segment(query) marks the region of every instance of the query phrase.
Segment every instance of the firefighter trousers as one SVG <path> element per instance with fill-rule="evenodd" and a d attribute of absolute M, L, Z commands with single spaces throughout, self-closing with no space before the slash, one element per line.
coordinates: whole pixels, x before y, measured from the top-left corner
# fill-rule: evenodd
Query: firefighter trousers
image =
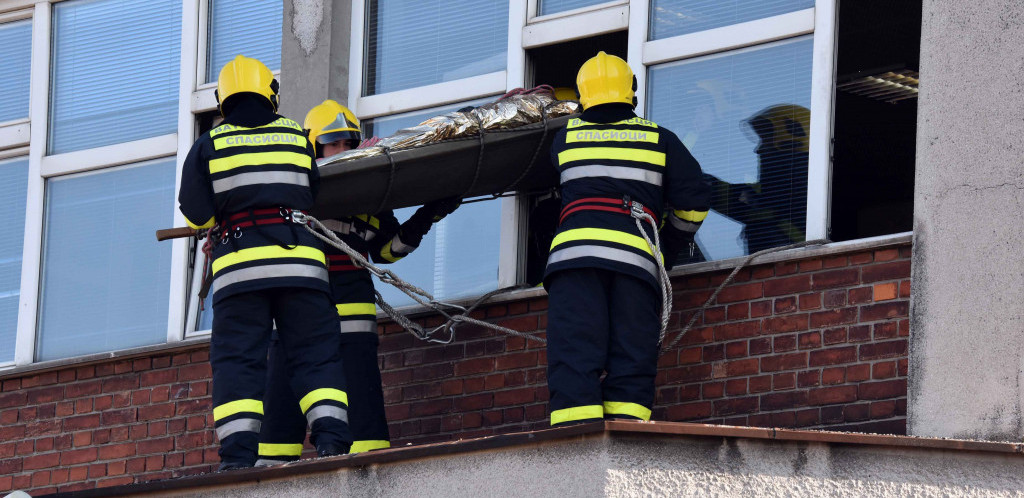
<path fill-rule="evenodd" d="M 379 337 L 375 332 L 349 332 L 340 334 L 340 350 L 348 383 L 349 409 L 349 422 L 354 441 L 351 448 L 351 453 L 356 453 L 390 447 L 389 433 L 385 414 L 381 376 L 377 360 Z M 267 404 L 263 428 L 260 437 L 258 465 L 270 465 L 300 459 L 306 432 L 305 420 L 299 408 L 299 402 L 287 381 L 289 369 L 277 341 L 271 343 L 267 384 Z"/>
<path fill-rule="evenodd" d="M 547 338 L 548 380 L 550 396 L 551 425 L 571 423 L 609 418 L 620 418 L 649 420 L 653 402 L 659 344 L 661 299 L 656 290 L 646 281 L 623 273 L 597 268 L 575 268 L 560 271 L 550 276 L 548 284 L 549 304 Z"/>
<path fill-rule="evenodd" d="M 347 447 L 351 440 L 347 419 L 347 398 L 337 330 L 337 320 L 328 294 L 318 290 L 282 287 L 241 293 L 223 298 L 215 303 L 210 357 L 213 373 L 213 397 L 215 427 L 220 443 L 221 462 L 243 466 L 253 466 L 257 460 L 258 440 L 265 407 L 263 400 L 266 380 L 268 348 L 272 327 L 276 323 L 280 338 L 280 356 L 292 375 L 286 379 L 293 393 L 301 393 L 301 412 L 313 431 L 311 439 L 316 446 Z"/>

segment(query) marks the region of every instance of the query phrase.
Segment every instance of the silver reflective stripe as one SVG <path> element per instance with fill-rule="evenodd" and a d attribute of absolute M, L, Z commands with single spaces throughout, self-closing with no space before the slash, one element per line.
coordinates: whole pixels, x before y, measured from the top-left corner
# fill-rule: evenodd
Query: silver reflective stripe
<path fill-rule="evenodd" d="M 329 417 L 342 420 L 344 422 L 348 423 L 347 409 L 336 406 L 327 404 L 315 406 L 306 412 L 307 421 L 311 426 L 315 420 L 324 417 Z"/>
<path fill-rule="evenodd" d="M 642 268 L 656 278 L 658 274 L 656 264 L 646 257 L 624 250 L 602 246 L 586 245 L 580 245 L 557 250 L 549 255 L 547 264 L 550 265 L 574 259 L 586 257 L 595 257 L 620 262 L 631 264 Z"/>
<path fill-rule="evenodd" d="M 699 224 L 686 221 L 681 219 L 673 213 L 669 215 L 669 221 L 673 227 L 679 230 L 692 233 L 697 231 L 700 226 Z"/>
<path fill-rule="evenodd" d="M 391 241 L 391 250 L 393 255 L 396 252 L 407 254 L 411 252 L 417 248 L 414 246 L 408 245 L 401 241 L 399 235 L 395 235 L 395 236 Z"/>
<path fill-rule="evenodd" d="M 253 172 L 236 174 L 229 177 L 213 181 L 212 184 L 215 193 L 221 193 L 237 187 L 253 185 L 272 184 L 289 184 L 309 187 L 308 175 L 304 173 L 285 171 L 268 171 L 266 172 Z"/>
<path fill-rule="evenodd" d="M 343 321 L 340 321 L 340 333 L 348 333 L 369 332 L 376 333 L 377 329 L 377 324 L 375 320 L 347 320 Z"/>
<path fill-rule="evenodd" d="M 332 231 L 344 234 L 348 234 L 352 228 L 350 223 L 332 219 L 328 219 L 326 220 L 321 220 L 325 227 Z"/>
<path fill-rule="evenodd" d="M 214 295 L 222 288 L 236 283 L 271 278 L 294 277 L 305 277 L 328 281 L 328 270 L 324 267 L 302 264 L 275 264 L 271 265 L 256 266 L 218 274 L 214 279 L 211 291 Z"/>
<path fill-rule="evenodd" d="M 261 428 L 261 421 L 257 419 L 247 418 L 240 418 L 232 421 L 220 426 L 216 427 L 216 432 L 218 439 L 222 441 L 227 437 L 235 433 L 246 431 L 259 433 Z"/>
<path fill-rule="evenodd" d="M 600 165 L 587 165 L 568 168 L 561 173 L 560 179 L 561 183 L 565 183 L 569 181 L 581 178 L 600 177 L 606 177 L 625 180 L 630 180 L 641 181 L 659 186 L 662 186 L 662 173 L 631 167 Z"/>

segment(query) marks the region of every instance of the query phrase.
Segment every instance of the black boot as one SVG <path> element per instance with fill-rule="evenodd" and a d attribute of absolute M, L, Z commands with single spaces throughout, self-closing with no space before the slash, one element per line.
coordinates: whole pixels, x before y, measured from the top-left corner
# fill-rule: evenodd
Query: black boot
<path fill-rule="evenodd" d="M 332 443 L 325 443 L 317 446 L 317 453 L 319 457 L 329 457 L 343 455 L 349 453 L 350 447 L 349 443 L 340 445 Z"/>

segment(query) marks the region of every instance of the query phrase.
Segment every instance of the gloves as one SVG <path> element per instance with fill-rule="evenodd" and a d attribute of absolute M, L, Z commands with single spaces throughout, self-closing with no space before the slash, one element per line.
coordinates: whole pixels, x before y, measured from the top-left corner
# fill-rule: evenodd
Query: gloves
<path fill-rule="evenodd" d="M 432 216 L 432 222 L 438 222 L 456 210 L 461 203 L 461 199 L 457 197 L 452 197 L 427 203 L 422 209 L 428 211 Z"/>

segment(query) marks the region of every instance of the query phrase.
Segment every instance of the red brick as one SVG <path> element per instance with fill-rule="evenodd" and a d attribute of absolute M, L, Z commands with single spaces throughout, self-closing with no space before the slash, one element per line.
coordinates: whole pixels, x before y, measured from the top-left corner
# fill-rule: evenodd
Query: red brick
<path fill-rule="evenodd" d="M 873 298 L 873 292 L 872 287 L 862 287 L 848 290 L 848 301 L 850 305 L 862 304 L 864 303 L 871 302 Z"/>
<path fill-rule="evenodd" d="M 849 259 L 851 265 L 859 265 L 869 263 L 873 261 L 873 257 L 871 252 L 859 252 L 861 253 L 850 254 Z"/>
<path fill-rule="evenodd" d="M 891 318 L 908 316 L 909 303 L 904 301 L 864 306 L 861 309 L 861 321 L 866 322 Z"/>
<path fill-rule="evenodd" d="M 724 396 L 724 382 L 713 382 L 711 383 L 706 383 L 701 386 L 702 393 L 702 397 L 706 399 L 720 398 Z"/>
<path fill-rule="evenodd" d="M 805 260 L 798 263 L 800 272 L 806 272 L 820 270 L 823 266 L 822 260 L 818 259 L 814 259 L 812 260 Z"/>
<path fill-rule="evenodd" d="M 109 378 L 103 381 L 102 386 L 103 392 L 111 393 L 129 391 L 139 388 L 139 377 L 135 375 L 124 375 L 117 377 Z"/>
<path fill-rule="evenodd" d="M 749 318 L 749 303 L 744 302 L 736 304 L 728 305 L 726 313 L 728 320 L 743 320 Z"/>
<path fill-rule="evenodd" d="M 847 290 L 843 289 L 834 289 L 823 292 L 824 307 L 829 309 L 841 307 L 846 305 Z"/>
<path fill-rule="evenodd" d="M 795 387 L 796 383 L 796 375 L 792 372 L 777 374 L 773 375 L 773 390 L 777 391 L 791 389 Z"/>
<path fill-rule="evenodd" d="M 455 409 L 462 411 L 470 411 L 479 410 L 485 408 L 489 408 L 493 406 L 493 393 L 483 393 L 481 394 L 465 396 L 455 399 Z"/>
<path fill-rule="evenodd" d="M 61 452 L 60 463 L 63 467 L 64 466 L 90 462 L 97 460 L 97 448 L 94 447 L 80 449 Z"/>
<path fill-rule="evenodd" d="M 888 248 L 884 249 L 879 249 L 874 252 L 874 260 L 877 262 L 881 262 L 894 260 L 898 258 L 899 254 L 898 248 Z"/>
<path fill-rule="evenodd" d="M 716 307 L 712 307 L 706 308 L 703 314 L 703 323 L 707 324 L 720 323 L 726 320 L 725 306 L 718 306 Z"/>
<path fill-rule="evenodd" d="M 727 358 L 733 358 L 742 357 L 747 355 L 747 341 L 735 341 L 737 342 L 732 342 L 725 345 Z"/>
<path fill-rule="evenodd" d="M 907 351 L 908 343 L 906 339 L 892 341 L 866 344 L 860 346 L 860 360 L 874 360 L 886 358 L 893 358 L 907 356 Z"/>
<path fill-rule="evenodd" d="M 721 360 L 725 358 L 725 349 L 723 344 L 714 344 L 703 347 L 702 360 L 707 363 Z"/>
<path fill-rule="evenodd" d="M 893 282 L 888 282 L 890 283 L 875 284 L 873 293 L 875 302 L 891 300 L 897 297 L 898 290 L 897 283 Z"/>
<path fill-rule="evenodd" d="M 871 336 L 870 331 L 870 326 L 866 325 L 859 325 L 855 326 L 852 326 L 849 328 L 848 337 L 849 342 L 861 342 L 865 341 L 870 340 Z"/>
<path fill-rule="evenodd" d="M 754 358 L 725 362 L 725 372 L 728 377 L 735 377 L 753 375 L 758 373 L 759 361 L 755 358 Z"/>
<path fill-rule="evenodd" d="M 911 295 L 911 286 L 912 284 L 910 280 L 905 280 L 900 283 L 899 290 L 899 297 L 904 298 L 909 298 Z"/>
<path fill-rule="evenodd" d="M 751 270 L 753 279 L 764 279 L 773 277 L 775 275 L 773 267 L 769 266 L 760 266 L 758 267 L 753 267 Z"/>
<path fill-rule="evenodd" d="M 798 266 L 796 262 L 782 262 L 774 264 L 774 268 L 775 274 L 777 276 L 789 275 L 797 272 Z"/>
<path fill-rule="evenodd" d="M 761 325 L 759 321 L 749 321 L 745 322 L 730 323 L 714 327 L 714 332 L 715 340 L 720 341 L 726 341 L 751 337 L 756 336 L 760 333 Z"/>
<path fill-rule="evenodd" d="M 831 368 L 826 368 L 822 370 L 821 379 L 822 384 L 827 385 L 833 385 L 845 382 L 845 375 L 846 369 L 841 367 L 833 367 Z"/>
<path fill-rule="evenodd" d="M 715 401 L 713 404 L 714 415 L 719 416 L 754 412 L 758 410 L 759 397 L 747 397 L 743 398 L 729 398 Z"/>
<path fill-rule="evenodd" d="M 821 346 L 821 332 L 810 332 L 806 333 L 798 334 L 798 344 L 800 349 L 806 349 L 817 348 Z"/>
<path fill-rule="evenodd" d="M 726 394 L 731 396 L 740 395 L 746 394 L 747 390 L 747 379 L 730 379 L 732 380 L 727 380 L 725 386 Z"/>
<path fill-rule="evenodd" d="M 130 409 L 112 410 L 104 411 L 101 415 L 101 423 L 105 426 L 129 424 L 137 420 L 135 407 Z"/>
<path fill-rule="evenodd" d="M 491 372 L 494 370 L 494 358 L 480 358 L 476 359 L 464 360 L 455 364 L 455 376 L 461 376 Z"/>
<path fill-rule="evenodd" d="M 138 421 L 145 421 L 172 417 L 175 413 L 175 405 L 172 403 L 166 403 L 162 404 L 152 405 L 138 408 Z"/>
<path fill-rule="evenodd" d="M 711 416 L 712 412 L 712 402 L 698 402 L 673 406 L 666 408 L 666 418 L 670 421 L 684 421 L 705 418 Z"/>
<path fill-rule="evenodd" d="M 680 350 L 679 355 L 679 364 L 685 365 L 686 364 L 698 363 L 701 361 L 702 357 L 703 348 L 699 347 L 692 348 L 688 348 Z"/>
<path fill-rule="evenodd" d="M 411 407 L 411 412 L 412 416 L 416 417 L 433 416 L 451 412 L 452 410 L 453 403 L 451 399 L 435 399 L 414 403 Z"/>
<path fill-rule="evenodd" d="M 873 336 L 875 340 L 896 338 L 899 334 L 897 322 L 881 322 L 873 325 Z"/>
<path fill-rule="evenodd" d="M 811 287 L 811 280 L 809 275 L 798 275 L 790 277 L 772 279 L 764 282 L 764 296 L 768 297 L 799 293 L 808 291 Z"/>
<path fill-rule="evenodd" d="M 897 261 L 889 263 L 867 266 L 863 268 L 862 279 L 864 283 L 871 283 L 879 281 L 904 279 L 910 277 L 911 263 L 908 259 L 904 261 Z"/>
<path fill-rule="evenodd" d="M 821 293 L 810 293 L 799 296 L 799 309 L 803 311 L 821 308 Z"/>
<path fill-rule="evenodd" d="M 881 418 L 888 418 L 895 415 L 896 405 L 894 401 L 882 401 L 871 403 L 869 407 L 869 416 L 874 419 Z"/>
<path fill-rule="evenodd" d="M 117 459 L 124 458 L 128 456 L 132 456 L 136 454 L 136 450 L 135 443 L 131 442 L 129 443 L 111 444 L 99 446 L 98 451 L 98 455 L 99 459 L 104 460 Z"/>
<path fill-rule="evenodd" d="M 142 440 L 137 443 L 137 448 L 138 454 L 142 455 L 167 452 L 173 449 L 174 441 L 173 437 L 167 437 L 163 438 Z"/>
<path fill-rule="evenodd" d="M 532 332 L 538 330 L 538 315 L 530 315 L 526 316 L 521 316 L 497 321 L 498 325 L 522 332 Z M 460 335 L 462 332 L 460 328 Z"/>
<path fill-rule="evenodd" d="M 889 398 L 904 397 L 907 395 L 907 384 L 906 379 L 896 379 L 887 381 L 863 383 L 859 384 L 859 395 L 860 399 L 869 400 L 885 399 Z"/>
<path fill-rule="evenodd" d="M 777 410 L 784 410 L 807 405 L 807 391 L 789 391 L 791 392 L 773 393 L 761 396 L 760 409 L 764 411 Z"/>
<path fill-rule="evenodd" d="M 16 467 L 14 464 L 18 460 L 9 460 L 0 462 L 0 473 L 14 473 L 20 471 L 24 471 L 48 468 L 56 467 L 60 462 L 60 453 L 53 452 L 44 454 L 27 456 L 19 462 L 22 465 Z"/>
<path fill-rule="evenodd" d="M 64 386 L 53 386 L 51 387 L 40 388 L 29 390 L 27 393 L 27 403 L 31 405 L 36 405 L 58 401 L 64 398 Z"/>
<path fill-rule="evenodd" d="M 776 314 L 780 314 L 792 312 L 797 310 L 797 301 L 796 297 L 787 297 L 775 299 L 774 304 L 774 311 Z"/>
<path fill-rule="evenodd" d="M 762 283 L 759 282 L 745 284 L 728 286 L 722 290 L 715 301 L 719 304 L 743 301 L 748 301 L 762 297 Z"/>
<path fill-rule="evenodd" d="M 807 329 L 808 321 L 808 315 L 804 314 L 792 315 L 768 318 L 764 320 L 764 332 L 771 334 L 785 332 L 793 332 Z"/>
<path fill-rule="evenodd" d="M 753 377 L 749 378 L 748 387 L 750 393 L 766 392 L 771 390 L 771 384 L 772 376 L 768 375 Z"/>
<path fill-rule="evenodd" d="M 897 364 L 898 376 L 908 376 L 908 359 L 905 358 L 898 360 Z"/>
<path fill-rule="evenodd" d="M 772 313 L 771 308 L 772 303 L 768 300 L 763 300 L 750 303 L 750 318 L 759 318 L 768 316 Z"/>
<path fill-rule="evenodd" d="M 749 344 L 748 350 L 750 355 L 756 355 L 765 354 L 771 352 L 771 338 L 758 338 L 756 339 L 751 339 L 748 344 Z"/>
<path fill-rule="evenodd" d="M 65 418 L 63 421 L 63 429 L 65 432 L 85 429 L 92 429 L 98 427 L 100 424 L 100 414 L 90 414 L 86 415 Z"/>
<path fill-rule="evenodd" d="M 853 362 L 857 360 L 857 352 L 855 346 L 834 348 L 812 351 L 810 352 L 809 365 L 813 367 L 832 365 L 836 365 Z"/>
<path fill-rule="evenodd" d="M 792 353 L 790 354 L 776 355 L 761 358 L 761 372 L 767 372 L 805 368 L 807 365 L 807 353 Z"/>
<path fill-rule="evenodd" d="M 812 287 L 815 290 L 854 285 L 859 282 L 859 269 L 855 268 L 846 268 L 848 269 L 826 271 L 819 273 L 813 274 Z"/>
<path fill-rule="evenodd" d="M 857 386 L 837 386 L 835 387 L 826 387 L 810 390 L 808 393 L 808 403 L 811 405 L 822 405 L 829 404 L 848 403 L 857 399 Z"/>
<path fill-rule="evenodd" d="M 494 393 L 494 406 L 518 406 L 534 402 L 536 395 L 536 389 L 533 387 L 502 391 Z"/>
<path fill-rule="evenodd" d="M 861 364 L 859 365 L 853 365 L 846 368 L 846 372 L 847 382 L 860 382 L 870 378 L 870 365 L 866 364 Z"/>
<path fill-rule="evenodd" d="M 796 337 L 795 335 L 789 335 L 785 336 L 775 337 L 773 342 L 774 344 L 773 350 L 777 353 L 796 350 L 797 346 Z"/>
<path fill-rule="evenodd" d="M 537 366 L 537 360 L 538 356 L 536 351 L 529 351 L 527 352 L 507 354 L 500 356 L 496 359 L 496 370 L 505 370 Z"/>
<path fill-rule="evenodd" d="M 842 308 L 837 309 L 812 313 L 810 315 L 810 326 L 813 328 L 831 327 L 836 325 L 847 324 L 855 322 L 857 318 L 857 308 Z"/>
<path fill-rule="evenodd" d="M 814 387 L 820 385 L 820 371 L 816 370 L 811 370 L 798 373 L 797 380 L 797 387 L 799 388 Z"/>

